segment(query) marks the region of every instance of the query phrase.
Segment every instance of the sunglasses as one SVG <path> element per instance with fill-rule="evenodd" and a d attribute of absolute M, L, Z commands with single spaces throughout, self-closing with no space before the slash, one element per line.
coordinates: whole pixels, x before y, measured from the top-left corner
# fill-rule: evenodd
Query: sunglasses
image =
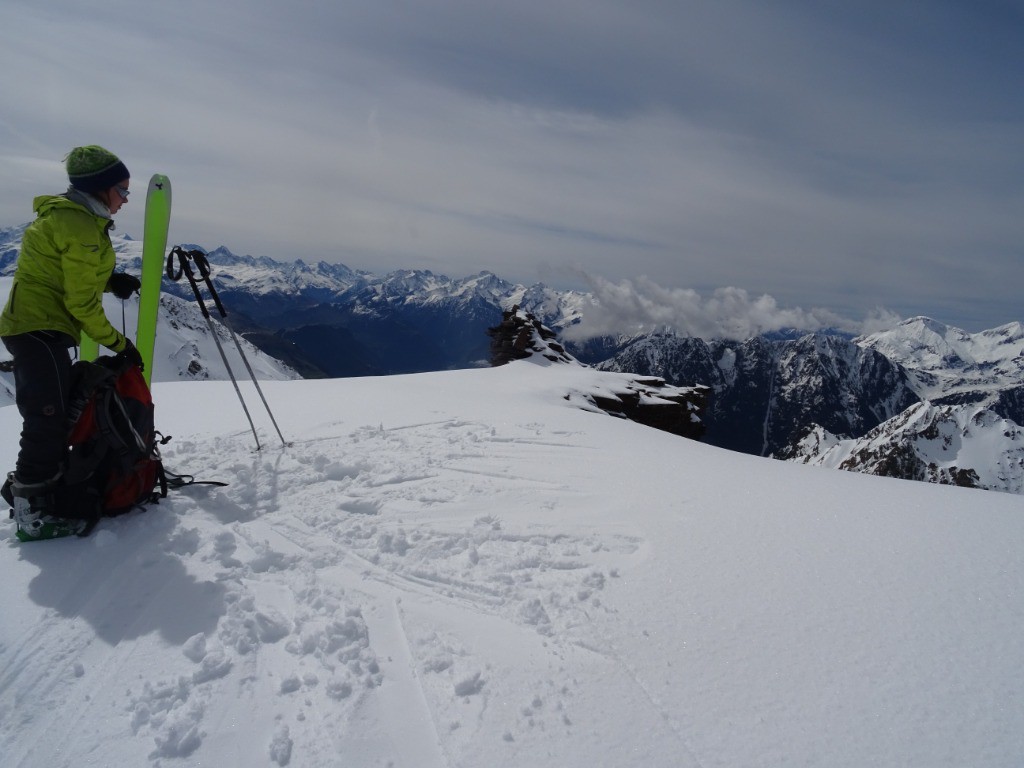
<path fill-rule="evenodd" d="M 122 199 L 122 200 L 127 201 L 130 193 L 128 189 L 118 185 L 114 187 L 117 192 Z"/>

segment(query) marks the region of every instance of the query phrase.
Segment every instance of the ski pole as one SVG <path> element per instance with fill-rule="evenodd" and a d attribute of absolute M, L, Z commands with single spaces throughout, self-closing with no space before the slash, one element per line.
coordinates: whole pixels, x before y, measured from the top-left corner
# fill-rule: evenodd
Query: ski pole
<path fill-rule="evenodd" d="M 246 355 L 227 317 L 227 313 L 212 283 L 210 265 L 205 255 L 200 251 L 190 251 L 189 254 L 195 263 L 220 314 L 222 322 L 226 326 L 264 406 L 282 443 L 286 448 L 288 444 L 284 438 Z"/>
<path fill-rule="evenodd" d="M 179 281 L 182 275 L 186 276 L 213 337 L 219 353 L 230 378 L 254 436 L 257 451 L 262 450 L 256 429 L 235 377 L 223 348 L 191 267 L 188 262 L 188 253 L 176 245 L 168 255 L 167 266 L 167 275 L 173 281 Z M 174 260 L 177 255 L 179 266 L 176 273 L 174 269 Z"/>

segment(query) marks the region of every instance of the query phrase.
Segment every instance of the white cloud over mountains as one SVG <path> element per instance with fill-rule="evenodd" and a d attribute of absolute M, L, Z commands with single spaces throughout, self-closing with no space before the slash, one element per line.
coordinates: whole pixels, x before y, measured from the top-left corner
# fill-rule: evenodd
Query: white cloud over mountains
<path fill-rule="evenodd" d="M 700 338 L 745 340 L 762 333 L 789 329 L 810 330 L 833 329 L 855 334 L 862 334 L 890 328 L 901 319 L 897 314 L 878 306 L 861 320 L 850 320 L 826 309 L 816 308 L 783 307 L 769 294 L 754 296 L 740 287 L 721 287 L 704 297 L 694 289 L 665 287 L 646 277 L 614 283 L 601 277 L 585 276 L 593 299 L 586 304 L 581 323 L 566 330 L 564 336 L 578 341 L 596 336 L 666 329 Z"/>

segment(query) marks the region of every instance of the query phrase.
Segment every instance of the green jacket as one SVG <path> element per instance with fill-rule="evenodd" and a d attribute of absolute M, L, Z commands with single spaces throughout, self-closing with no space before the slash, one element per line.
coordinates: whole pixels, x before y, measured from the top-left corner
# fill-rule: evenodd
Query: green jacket
<path fill-rule="evenodd" d="M 37 219 L 26 228 L 8 301 L 0 317 L 0 337 L 42 330 L 64 332 L 78 340 L 83 331 L 99 344 L 117 353 L 125 347 L 125 337 L 112 326 L 103 311 L 102 296 L 115 264 L 115 254 L 109 236 L 111 220 L 64 196 L 45 195 L 34 199 Z"/>

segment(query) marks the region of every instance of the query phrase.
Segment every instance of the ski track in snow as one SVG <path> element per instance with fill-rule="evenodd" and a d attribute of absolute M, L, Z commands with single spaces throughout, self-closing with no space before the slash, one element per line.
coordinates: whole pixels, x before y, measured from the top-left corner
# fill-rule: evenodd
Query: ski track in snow
<path fill-rule="evenodd" d="M 573 630 L 604 609 L 600 594 L 615 571 L 608 564 L 635 555 L 641 543 L 629 536 L 520 526 L 487 513 L 490 499 L 529 491 L 530 502 L 556 506 L 567 490 L 548 480 L 503 473 L 494 455 L 526 450 L 539 462 L 555 462 L 569 444 L 534 439 L 528 425 L 503 434 L 480 424 L 451 420 L 389 429 L 365 426 L 343 437 L 302 440 L 289 449 L 247 453 L 244 433 L 211 441 L 187 440 L 165 450 L 165 461 L 172 470 L 192 456 L 209 456 L 202 478 L 233 480 L 227 488 L 193 487 L 130 519 L 107 521 L 91 539 L 18 550 L 43 568 L 29 586 L 34 600 L 47 608 L 47 617 L 0 657 L 0 687 L 47 698 L 78 697 L 83 713 L 102 707 L 105 730 L 94 734 L 99 761 L 106 739 L 132 739 L 140 763 L 190 758 L 205 746 L 232 751 L 237 764 L 330 765 L 350 754 L 359 765 L 443 766 L 476 765 L 474 735 L 497 728 L 505 735 L 491 765 L 516 765 L 516 744 L 533 730 L 573 732 L 573 680 L 565 671 L 565 655 L 594 653 L 578 644 Z M 75 723 L 18 722 L 16 699 L 0 707 L 0 748 L 14 766 L 79 765 L 83 756 L 64 753 Z M 508 701 L 496 660 L 513 637 L 521 648 L 524 639 L 538 659 L 535 691 L 523 701 Z M 276 717 L 258 725 L 264 744 L 230 738 L 239 728 L 252 729 L 250 701 L 277 700 Z M 163 642 L 182 648 L 174 668 L 149 665 Z M 90 547 L 102 550 L 109 568 L 98 574 L 85 569 Z M 134 646 L 112 670 L 104 646 Z M 40 743 L 22 737 L 43 728 L 58 737 Z M 604 663 L 621 666 L 609 649 L 596 649 Z M 131 622 L 119 622 L 126 601 L 133 606 Z M 328 748 L 323 733 L 337 734 Z M 52 560 L 66 558 L 58 572 Z"/>
<path fill-rule="evenodd" d="M 639 766 L 643 768 L 817 765 L 1017 765 L 1022 754 L 1020 552 L 1024 542 L 1019 498 L 837 473 L 735 455 L 572 407 L 563 393 L 610 383 L 606 373 L 522 364 L 488 370 L 337 382 L 267 382 L 293 445 L 255 451 L 225 382 L 164 384 L 157 391 L 161 426 L 179 435 L 164 449 L 168 469 L 231 485 L 185 487 L 151 510 L 103 522 L 91 538 L 34 545 L 3 544 L 5 589 L 0 591 L 0 753 L 4 767 L 45 768 L 88 765 L 511 768 L 525 766 Z M 3 409 L 0 424 L 9 431 L 16 413 Z"/>

